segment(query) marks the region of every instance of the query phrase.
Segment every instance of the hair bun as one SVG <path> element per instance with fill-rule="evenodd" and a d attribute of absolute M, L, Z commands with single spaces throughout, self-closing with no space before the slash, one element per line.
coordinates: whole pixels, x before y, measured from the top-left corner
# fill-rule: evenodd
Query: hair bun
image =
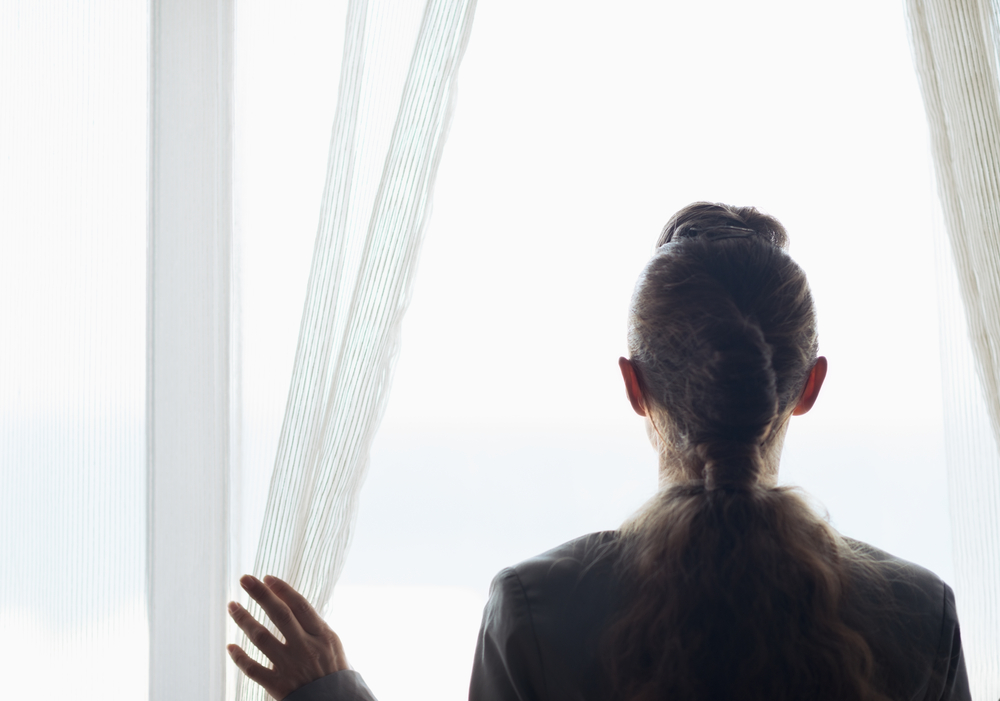
<path fill-rule="evenodd" d="M 657 242 L 657 248 L 667 243 L 684 239 L 697 239 L 712 241 L 739 238 L 759 238 L 781 248 L 787 247 L 787 235 L 783 226 L 774 218 L 763 213 L 752 207 L 736 207 L 717 203 L 699 202 L 688 206 L 676 214 L 665 225 Z"/>
<path fill-rule="evenodd" d="M 694 226 L 687 226 L 681 227 L 674 231 L 670 242 L 675 242 L 681 239 L 691 239 L 695 238 L 714 242 L 719 240 L 756 237 L 760 234 L 754 229 L 732 225 L 722 225 L 709 228 Z"/>

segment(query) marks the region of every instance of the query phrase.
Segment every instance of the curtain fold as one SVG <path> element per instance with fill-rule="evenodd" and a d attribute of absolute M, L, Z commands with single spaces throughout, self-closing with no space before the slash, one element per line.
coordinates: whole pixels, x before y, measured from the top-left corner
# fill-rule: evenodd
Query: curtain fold
<path fill-rule="evenodd" d="M 974 698 L 1000 698 L 1000 453 L 1000 108 L 998 6 L 989 0 L 906 0 L 911 45 L 930 130 L 938 193 L 964 313 L 964 323 L 952 318 L 942 318 L 946 416 L 946 437 L 957 596 Z M 949 348 L 948 331 L 964 325 L 971 350 Z M 974 368 L 975 381 L 960 369 L 964 357 Z"/>
<path fill-rule="evenodd" d="M 455 79 L 471 30 L 476 0 L 428 0 L 420 16 L 403 0 L 351 0 L 348 8 L 340 83 L 320 218 L 290 388 L 254 569 L 257 575 L 274 574 L 288 580 L 322 611 L 343 568 L 372 441 L 385 407 L 399 340 L 400 323 L 407 305 L 436 172 L 446 136 L 455 94 Z M 239 699 L 265 698 L 261 689 L 241 677 L 236 691 Z"/>

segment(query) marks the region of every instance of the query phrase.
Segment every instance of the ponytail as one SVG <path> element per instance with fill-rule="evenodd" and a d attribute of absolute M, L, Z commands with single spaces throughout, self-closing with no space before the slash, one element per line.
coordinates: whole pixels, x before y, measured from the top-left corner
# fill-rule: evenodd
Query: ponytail
<path fill-rule="evenodd" d="M 640 276 L 630 310 L 629 349 L 656 431 L 663 437 L 668 485 L 622 528 L 621 567 L 628 594 L 608 635 L 608 659 L 620 698 L 627 701 L 728 699 L 810 700 L 883 699 L 872 683 L 872 654 L 864 638 L 844 622 L 844 594 L 850 587 L 850 549 L 793 489 L 772 486 L 765 457 L 781 436 L 780 424 L 797 400 L 816 357 L 817 343 L 813 306 L 804 274 L 782 249 L 788 243 L 781 223 L 752 209 L 699 203 L 679 212 L 664 229 L 658 250 Z"/>

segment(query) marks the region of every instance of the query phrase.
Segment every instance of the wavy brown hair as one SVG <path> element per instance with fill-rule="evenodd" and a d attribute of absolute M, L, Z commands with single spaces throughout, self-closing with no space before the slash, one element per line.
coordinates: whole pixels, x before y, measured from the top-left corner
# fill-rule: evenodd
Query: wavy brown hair
<path fill-rule="evenodd" d="M 784 433 L 779 427 L 798 400 L 818 352 L 814 307 L 804 273 L 784 251 L 788 239 L 780 222 L 751 208 L 696 202 L 677 213 L 664 228 L 656 252 L 640 276 L 631 304 L 628 339 L 630 353 L 655 429 L 662 439 L 670 482 L 622 530 L 621 563 L 627 596 L 607 636 L 611 674 L 620 698 L 631 701 L 662 700 L 870 700 L 887 698 L 874 685 L 872 653 L 864 638 L 844 621 L 845 593 L 851 588 L 852 551 L 793 489 L 771 486 L 765 459 Z"/>

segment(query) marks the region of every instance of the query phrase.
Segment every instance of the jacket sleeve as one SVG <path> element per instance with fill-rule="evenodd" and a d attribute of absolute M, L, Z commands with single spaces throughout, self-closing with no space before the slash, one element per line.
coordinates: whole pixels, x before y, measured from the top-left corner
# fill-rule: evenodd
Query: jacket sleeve
<path fill-rule="evenodd" d="M 941 634 L 938 646 L 938 653 L 936 658 L 934 679 L 940 680 L 938 693 L 931 689 L 932 695 L 928 697 L 934 701 L 972 701 L 961 642 L 961 638 L 953 592 L 949 586 L 945 584 Z"/>
<path fill-rule="evenodd" d="M 287 696 L 283 701 L 376 701 L 374 696 L 363 680 L 360 674 L 353 670 L 344 670 L 326 676 L 304 685 Z"/>
<path fill-rule="evenodd" d="M 493 581 L 478 640 L 470 685 L 469 701 L 544 701 L 547 697 L 540 651 L 533 626 L 526 592 L 515 570 L 509 568 L 500 572 Z"/>

